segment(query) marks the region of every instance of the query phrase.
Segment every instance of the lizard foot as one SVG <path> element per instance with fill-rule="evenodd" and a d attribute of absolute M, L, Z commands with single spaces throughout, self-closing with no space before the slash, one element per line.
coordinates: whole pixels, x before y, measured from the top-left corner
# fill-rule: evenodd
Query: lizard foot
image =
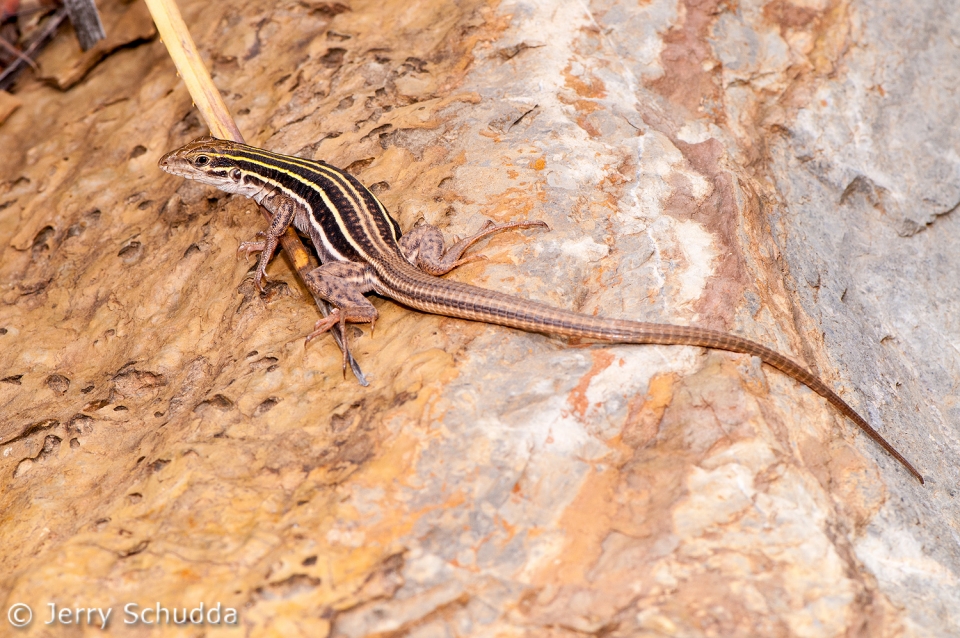
<path fill-rule="evenodd" d="M 306 337 L 304 346 L 317 337 L 329 331 L 335 326 L 339 326 L 342 344 L 342 369 L 345 376 L 350 354 L 348 338 L 346 328 L 346 322 L 374 324 L 378 316 L 376 309 L 371 304 L 366 305 L 353 305 L 342 308 L 334 308 L 328 316 L 317 321 L 312 332 Z"/>
<path fill-rule="evenodd" d="M 237 252 L 238 259 L 242 253 L 245 257 L 248 261 L 250 255 L 261 252 L 266 248 L 266 241 L 252 241 L 250 242 L 241 242 L 238 247 Z M 259 237 L 264 237 L 265 233 L 261 231 L 255 235 Z"/>

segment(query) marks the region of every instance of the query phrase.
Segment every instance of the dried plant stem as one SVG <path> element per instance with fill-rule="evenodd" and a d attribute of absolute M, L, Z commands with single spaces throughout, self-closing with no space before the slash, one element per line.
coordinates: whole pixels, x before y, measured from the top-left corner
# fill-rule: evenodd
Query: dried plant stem
<path fill-rule="evenodd" d="M 242 136 L 204 64 L 174 0 L 145 0 L 161 38 L 167 49 L 197 108 L 215 137 L 240 142 L 244 141 Z M 281 246 L 303 281 L 307 282 L 304 276 L 317 266 L 291 226 L 281 238 Z M 348 359 L 351 369 L 361 385 L 369 385 L 353 356 L 348 353 Z M 331 310 L 330 305 L 310 290 L 323 315 L 327 316 Z M 343 349 L 343 336 L 338 325 L 331 331 L 338 346 Z M 271 213 L 261 206 L 260 210 L 267 220 L 271 219 Z"/>
<path fill-rule="evenodd" d="M 67 17 L 66 11 L 62 6 L 48 17 L 38 35 L 33 38 L 31 44 L 23 51 L 21 56 L 0 73 L 0 90 L 8 88 L 15 80 L 19 73 L 28 64 L 23 60 L 31 60 L 39 48 L 45 44 L 54 34 L 61 24 Z"/>

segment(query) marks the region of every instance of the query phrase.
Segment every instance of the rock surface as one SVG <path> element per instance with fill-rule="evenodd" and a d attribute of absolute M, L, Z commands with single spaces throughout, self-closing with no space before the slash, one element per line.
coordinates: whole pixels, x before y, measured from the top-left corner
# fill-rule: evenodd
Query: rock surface
<path fill-rule="evenodd" d="M 159 41 L 118 50 L 66 92 L 27 78 L 14 88 L 20 107 L 0 127 L 0 596 L 4 609 L 26 602 L 36 615 L 21 635 L 101 635 L 95 627 L 46 623 L 50 607 L 111 607 L 111 636 L 952 636 L 960 626 L 959 296 L 955 246 L 960 244 L 960 133 L 956 131 L 960 14 L 927 0 L 905 12 L 896 2 L 692 0 L 299 2 L 183 3 L 185 17 L 248 141 L 274 150 L 322 159 L 351 170 L 376 191 L 405 229 L 423 220 L 462 237 L 486 220 L 544 219 L 552 231 L 497 236 L 479 248 L 488 256 L 449 277 L 592 314 L 700 325 L 740 333 L 805 361 L 925 473 L 924 487 L 813 392 L 748 357 L 681 347 L 586 345 L 413 312 L 379 299 L 377 330 L 350 333 L 371 388 L 342 379 L 336 346 L 322 339 L 303 347 L 317 312 L 281 257 L 272 262 L 267 295 L 258 295 L 234 249 L 263 226 L 252 204 L 163 174 L 155 167 L 159 155 L 205 132 Z M 125 624 L 124 604 L 191 610 L 201 603 L 237 609 L 239 626 Z M 46 76 L 82 67 L 78 52 L 59 44 L 40 57 Z M 106 2 L 104 10 L 122 22 L 126 4 Z"/>

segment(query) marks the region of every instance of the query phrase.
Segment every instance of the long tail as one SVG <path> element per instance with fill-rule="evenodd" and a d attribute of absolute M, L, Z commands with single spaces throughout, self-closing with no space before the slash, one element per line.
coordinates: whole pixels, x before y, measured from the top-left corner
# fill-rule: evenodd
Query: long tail
<path fill-rule="evenodd" d="M 923 484 L 923 476 L 878 432 L 840 397 L 816 376 L 792 360 L 765 346 L 741 337 L 705 328 L 637 322 L 584 315 L 458 282 L 433 277 L 405 264 L 399 268 L 385 263 L 378 273 L 385 287 L 380 292 L 410 307 L 430 313 L 497 324 L 530 332 L 591 339 L 613 343 L 697 346 L 757 356 L 764 362 L 803 384 L 824 398 L 898 461 Z"/>

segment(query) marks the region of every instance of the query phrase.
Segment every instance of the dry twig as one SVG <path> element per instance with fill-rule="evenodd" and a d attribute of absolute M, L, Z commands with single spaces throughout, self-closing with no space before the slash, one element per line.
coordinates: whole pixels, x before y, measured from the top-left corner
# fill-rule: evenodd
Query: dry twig
<path fill-rule="evenodd" d="M 174 0 L 145 0 L 163 41 L 195 104 L 215 137 L 243 143 L 243 138 L 205 67 Z M 306 282 L 305 275 L 317 265 L 303 245 L 293 228 L 288 228 L 281 238 L 281 245 L 300 276 Z M 364 386 L 369 385 L 359 366 L 348 352 L 349 364 L 358 381 Z M 327 316 L 331 310 L 331 306 L 311 291 L 323 315 Z M 338 327 L 331 331 L 338 346 L 343 349 L 343 336 Z M 270 213 L 261 206 L 260 210 L 267 219 L 271 219 Z"/>

